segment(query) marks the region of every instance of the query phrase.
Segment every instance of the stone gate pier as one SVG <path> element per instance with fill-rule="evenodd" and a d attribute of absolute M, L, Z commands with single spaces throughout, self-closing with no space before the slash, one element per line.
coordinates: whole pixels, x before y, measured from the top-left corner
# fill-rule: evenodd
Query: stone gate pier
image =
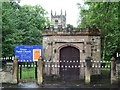
<path fill-rule="evenodd" d="M 1 69 L 0 74 L 0 83 L 6 83 L 17 84 L 18 82 L 18 57 L 15 57 L 13 61 L 14 62 L 7 62 L 5 66 Z"/>

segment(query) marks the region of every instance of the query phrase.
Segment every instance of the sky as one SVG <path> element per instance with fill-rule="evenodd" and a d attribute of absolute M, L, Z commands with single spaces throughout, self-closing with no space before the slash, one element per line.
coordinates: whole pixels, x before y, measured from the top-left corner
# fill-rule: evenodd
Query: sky
<path fill-rule="evenodd" d="M 79 10 L 77 4 L 78 3 L 82 4 L 83 5 L 84 0 L 21 0 L 20 5 L 40 5 L 48 12 L 48 16 L 51 21 L 50 16 L 51 18 L 51 9 L 53 13 L 54 16 L 56 10 L 56 14 L 59 15 L 60 15 L 61 11 L 62 8 L 63 14 L 64 16 L 65 12 L 66 9 L 66 15 L 67 13 L 66 18 L 66 24 L 70 24 L 74 26 L 77 26 L 77 23 L 79 15 Z"/>

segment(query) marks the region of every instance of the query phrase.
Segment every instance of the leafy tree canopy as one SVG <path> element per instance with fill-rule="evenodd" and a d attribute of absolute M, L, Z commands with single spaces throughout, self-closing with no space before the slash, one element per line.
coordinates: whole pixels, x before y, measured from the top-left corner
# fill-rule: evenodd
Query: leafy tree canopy
<path fill-rule="evenodd" d="M 117 2 L 85 2 L 85 6 L 81 6 L 78 2 L 78 5 L 80 12 L 79 24 L 78 27 L 80 27 L 85 28 L 86 26 L 87 25 L 92 26 L 90 25 L 94 25 L 100 29 L 100 31 L 102 34 L 104 38 L 103 40 L 102 38 L 102 58 L 103 60 L 107 59 L 107 60 L 109 59 L 110 61 L 110 58 L 116 50 L 116 49 L 120 47 L 120 26 L 118 20 L 119 22 L 118 18 L 120 14 L 119 11 L 119 3 Z"/>
<path fill-rule="evenodd" d="M 46 16 L 47 13 L 40 5 L 32 6 L 27 5 L 21 6 L 17 3 L 15 2 L 3 2 L 2 5 L 2 23 L 2 52 L 3 56 L 13 56 L 14 54 L 14 46 L 17 45 L 41 45 L 42 40 L 41 36 L 43 28 L 45 25 L 49 25 L 50 23 L 47 17 Z"/>

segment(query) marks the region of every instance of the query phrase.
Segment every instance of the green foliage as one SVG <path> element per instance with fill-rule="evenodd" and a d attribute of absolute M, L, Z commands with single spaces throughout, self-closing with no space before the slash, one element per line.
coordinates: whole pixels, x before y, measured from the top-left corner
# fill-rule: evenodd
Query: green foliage
<path fill-rule="evenodd" d="M 45 15 L 48 13 L 40 6 L 30 6 L 24 5 L 26 6 L 21 6 L 15 2 L 6 2 L 2 3 L 2 22 L 3 20 L 2 27 L 2 55 L 5 56 L 13 56 L 14 54 L 14 46 L 17 45 L 40 45 L 42 41 L 42 40 L 41 36 L 42 32 L 44 26 L 49 24 L 49 21 L 47 17 Z"/>
<path fill-rule="evenodd" d="M 118 20 L 119 12 L 119 3 L 117 2 L 85 2 L 85 6 L 86 4 L 89 8 L 82 7 L 79 3 L 78 5 L 80 10 L 80 18 L 78 27 L 80 27 L 85 28 L 86 26 L 87 25 L 92 26 L 90 25 L 94 25 L 99 28 L 101 33 L 102 33 L 104 39 L 102 41 L 102 57 L 105 61 L 105 59 L 110 59 L 111 56 L 120 45 L 120 28 Z"/>
<path fill-rule="evenodd" d="M 22 80 L 31 79 L 35 79 L 35 68 L 22 67 Z M 20 68 L 19 70 L 19 79 L 20 77 Z"/>

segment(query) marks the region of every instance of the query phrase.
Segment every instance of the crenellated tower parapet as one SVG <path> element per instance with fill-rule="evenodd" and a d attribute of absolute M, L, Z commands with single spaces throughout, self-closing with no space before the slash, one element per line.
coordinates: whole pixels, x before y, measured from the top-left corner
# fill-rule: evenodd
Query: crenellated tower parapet
<path fill-rule="evenodd" d="M 51 9 L 51 24 L 55 26 L 55 27 L 59 25 L 63 25 L 61 26 L 66 27 L 66 10 L 64 15 L 62 12 L 62 11 L 61 9 L 61 14 L 60 15 L 56 15 L 56 10 L 54 16 L 52 11 Z"/>
<path fill-rule="evenodd" d="M 58 25 L 58 27 L 54 27 L 54 25 L 50 25 L 52 26 L 48 26 L 44 27 L 44 30 L 43 35 L 96 35 L 94 36 L 99 35 L 100 35 L 100 33 L 99 29 L 98 29 L 94 26 L 89 27 L 85 28 L 75 28 L 71 25 L 67 25 L 67 27 L 62 27 L 62 25 Z"/>

